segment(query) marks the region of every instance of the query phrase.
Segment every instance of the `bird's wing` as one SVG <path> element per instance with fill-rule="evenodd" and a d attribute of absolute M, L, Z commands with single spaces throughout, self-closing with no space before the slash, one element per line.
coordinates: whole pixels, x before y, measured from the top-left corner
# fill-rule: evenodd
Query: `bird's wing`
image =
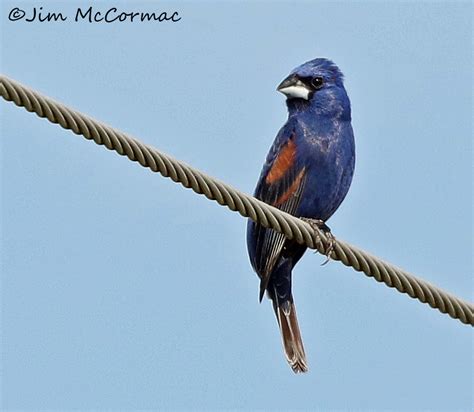
<path fill-rule="evenodd" d="M 298 154 L 296 138 L 294 129 L 283 128 L 270 151 L 255 192 L 257 198 L 290 214 L 295 214 L 301 200 L 306 178 L 306 169 Z M 254 250 L 252 264 L 255 270 L 261 278 L 260 300 L 262 298 L 271 274 L 284 246 L 285 236 L 273 230 L 254 223 L 253 234 Z"/>

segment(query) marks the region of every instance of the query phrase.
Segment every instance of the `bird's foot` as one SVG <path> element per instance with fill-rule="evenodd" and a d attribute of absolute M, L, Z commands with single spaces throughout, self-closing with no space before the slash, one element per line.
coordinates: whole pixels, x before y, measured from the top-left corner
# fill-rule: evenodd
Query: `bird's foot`
<path fill-rule="evenodd" d="M 304 218 L 300 218 L 304 221 L 310 224 L 313 229 L 318 229 L 322 231 L 326 235 L 328 242 L 327 247 L 324 248 L 324 253 L 326 256 L 326 260 L 322 264 L 322 266 L 327 264 L 329 262 L 331 254 L 334 250 L 336 242 L 336 239 L 332 233 L 330 228 L 326 224 L 323 220 L 318 219 Z M 318 235 L 318 240 L 321 245 L 322 243 L 321 238 Z"/>

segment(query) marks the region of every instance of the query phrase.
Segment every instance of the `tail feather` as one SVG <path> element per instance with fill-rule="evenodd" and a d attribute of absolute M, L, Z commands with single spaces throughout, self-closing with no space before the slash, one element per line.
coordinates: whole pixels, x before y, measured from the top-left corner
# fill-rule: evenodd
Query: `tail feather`
<path fill-rule="evenodd" d="M 303 373 L 308 371 L 306 357 L 300 332 L 297 319 L 295 306 L 293 302 L 288 301 L 278 306 L 275 305 L 275 312 L 280 328 L 284 348 L 287 360 L 292 369 L 296 373 Z"/>

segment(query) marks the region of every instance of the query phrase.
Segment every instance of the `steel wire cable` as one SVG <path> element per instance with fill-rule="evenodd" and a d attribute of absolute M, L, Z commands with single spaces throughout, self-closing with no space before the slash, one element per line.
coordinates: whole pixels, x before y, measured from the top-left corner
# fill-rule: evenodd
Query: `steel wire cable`
<path fill-rule="evenodd" d="M 288 214 L 205 174 L 151 147 L 128 135 L 69 108 L 5 76 L 0 75 L 0 95 L 7 101 L 13 102 L 17 105 L 44 118 L 90 140 L 134 161 L 202 195 L 267 227 L 284 234 L 287 238 L 324 253 L 330 241 L 325 234 L 305 221 Z M 333 251 L 330 255 L 331 259 L 341 261 L 344 265 L 349 266 L 386 285 L 419 300 L 463 323 L 474 326 L 474 305 L 448 293 L 437 287 L 371 255 L 364 251 L 341 240 L 336 240 Z"/>

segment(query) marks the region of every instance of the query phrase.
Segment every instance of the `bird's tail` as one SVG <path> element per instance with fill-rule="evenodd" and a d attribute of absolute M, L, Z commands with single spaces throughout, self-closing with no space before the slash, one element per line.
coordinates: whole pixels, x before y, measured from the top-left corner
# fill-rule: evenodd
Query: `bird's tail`
<path fill-rule="evenodd" d="M 296 373 L 300 373 L 307 372 L 308 370 L 304 348 L 298 324 L 295 306 L 293 302 L 287 301 L 279 305 L 274 302 L 274 308 L 281 334 L 284 348 L 287 360 L 292 369 Z"/>

